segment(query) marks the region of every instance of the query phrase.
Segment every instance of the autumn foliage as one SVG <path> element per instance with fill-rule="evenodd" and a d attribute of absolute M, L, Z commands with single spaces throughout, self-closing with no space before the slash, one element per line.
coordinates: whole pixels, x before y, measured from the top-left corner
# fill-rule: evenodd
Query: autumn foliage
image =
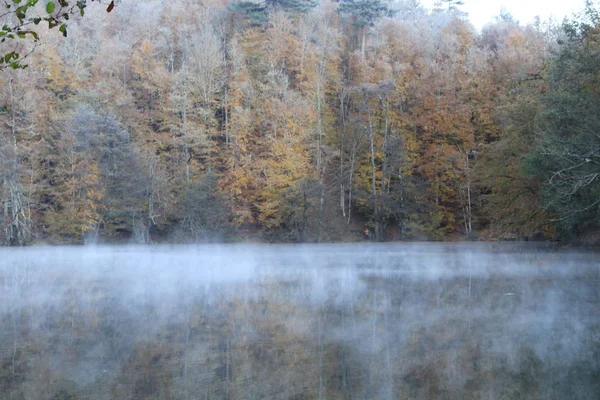
<path fill-rule="evenodd" d="M 247 238 L 305 241 L 361 240 L 366 226 L 374 239 L 493 238 L 556 237 L 556 211 L 543 202 L 544 177 L 528 171 L 522 158 L 536 147 L 537 122 L 547 103 L 543 99 L 549 89 L 548 73 L 560 28 L 541 24 L 523 26 L 504 14 L 478 32 L 455 7 L 430 11 L 405 1 L 392 6 L 384 2 L 314 2 L 274 1 L 259 9 L 249 3 L 169 1 L 111 2 L 109 16 L 104 8 L 87 8 L 85 18 L 70 23 L 68 39 L 51 32 L 40 32 L 41 45 L 30 56 L 28 69 L 0 70 L 0 205 L 0 240 L 9 244 L 24 244 L 39 240 L 68 243 L 96 240 L 176 241 Z"/>

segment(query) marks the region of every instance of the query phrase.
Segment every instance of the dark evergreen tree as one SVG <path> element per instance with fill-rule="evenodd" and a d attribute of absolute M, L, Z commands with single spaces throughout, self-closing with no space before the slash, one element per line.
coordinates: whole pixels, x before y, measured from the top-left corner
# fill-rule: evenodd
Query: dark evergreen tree
<path fill-rule="evenodd" d="M 361 31 L 361 41 L 360 50 L 362 59 L 365 60 L 366 33 L 368 27 L 373 26 L 376 21 L 384 16 L 390 16 L 393 14 L 393 10 L 389 7 L 389 3 L 385 0 L 343 0 L 338 7 L 338 12 L 351 17 L 354 25 Z"/>
<path fill-rule="evenodd" d="M 238 13 L 242 14 L 247 16 L 253 25 L 264 25 L 268 19 L 269 10 L 276 9 L 280 9 L 287 12 L 296 13 L 305 13 L 318 4 L 317 0 L 264 0 L 262 1 L 241 1 L 232 3 L 229 7 L 229 10 Z"/>
<path fill-rule="evenodd" d="M 448 10 L 449 11 L 453 11 L 458 10 L 458 7 L 464 5 L 464 1 L 460 0 L 440 0 L 436 3 L 437 8 L 443 9 L 444 8 Z"/>
<path fill-rule="evenodd" d="M 570 231 L 600 221 L 600 42 L 598 38 L 600 31 L 600 19 L 597 12 L 588 5 L 585 19 L 564 24 L 565 37 L 551 62 L 548 79 L 549 89 L 545 99 L 546 110 L 539 125 L 539 133 L 534 151 L 526 158 L 530 173 L 541 178 L 544 183 L 544 206 L 556 212 L 563 228 Z"/>
<path fill-rule="evenodd" d="M 391 15 L 392 11 L 388 3 L 384 0 L 345 0 L 340 3 L 338 10 L 341 13 L 353 17 L 355 25 L 360 27 L 371 26 L 380 18 L 387 15 Z"/>

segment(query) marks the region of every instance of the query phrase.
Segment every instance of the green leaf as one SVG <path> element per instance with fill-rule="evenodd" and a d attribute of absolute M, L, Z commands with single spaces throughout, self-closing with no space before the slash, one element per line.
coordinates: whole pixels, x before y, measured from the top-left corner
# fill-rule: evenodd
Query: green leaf
<path fill-rule="evenodd" d="M 59 31 L 64 35 L 62 36 L 67 37 L 67 26 L 66 24 L 62 24 L 59 29 Z"/>
<path fill-rule="evenodd" d="M 26 38 L 26 34 L 24 33 L 18 32 L 17 35 L 19 38 L 24 39 Z"/>
<path fill-rule="evenodd" d="M 42 19 L 40 17 L 36 17 L 32 19 L 33 23 L 36 25 L 38 25 L 41 21 Z"/>
<path fill-rule="evenodd" d="M 3 57 L 0 57 L 1 61 L 5 63 L 10 63 L 12 59 L 17 60 L 18 60 L 19 56 L 19 54 L 13 51 L 13 52 L 6 53 Z"/>
<path fill-rule="evenodd" d="M 28 8 L 27 4 L 26 6 L 22 6 L 16 9 L 15 12 L 16 17 L 20 20 L 22 20 L 26 18 L 26 12 Z"/>
<path fill-rule="evenodd" d="M 78 7 L 80 11 L 80 15 L 83 16 L 84 16 L 84 10 L 86 6 L 86 2 L 83 0 L 79 0 L 77 3 L 77 7 Z"/>
<path fill-rule="evenodd" d="M 52 14 L 54 12 L 55 8 L 55 3 L 52 1 L 51 1 L 47 3 L 46 7 L 46 11 L 48 14 Z"/>

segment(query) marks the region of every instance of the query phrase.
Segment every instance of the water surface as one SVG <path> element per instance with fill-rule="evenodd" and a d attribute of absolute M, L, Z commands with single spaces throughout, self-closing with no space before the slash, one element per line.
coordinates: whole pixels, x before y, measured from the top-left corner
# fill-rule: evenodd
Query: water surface
<path fill-rule="evenodd" d="M 600 258 L 598 253 L 552 250 L 538 244 L 401 244 L 174 246 L 144 247 L 45 247 L 2 250 L 0 264 L 0 399 L 506 399 L 600 399 Z"/>

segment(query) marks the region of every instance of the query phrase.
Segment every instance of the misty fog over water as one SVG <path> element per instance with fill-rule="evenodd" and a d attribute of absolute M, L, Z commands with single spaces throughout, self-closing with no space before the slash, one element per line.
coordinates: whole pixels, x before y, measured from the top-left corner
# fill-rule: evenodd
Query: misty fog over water
<path fill-rule="evenodd" d="M 600 254 L 594 252 L 553 250 L 534 244 L 403 244 L 170 246 L 96 247 L 47 247 L 4 249 L 0 255 L 0 399 L 600 399 Z"/>

